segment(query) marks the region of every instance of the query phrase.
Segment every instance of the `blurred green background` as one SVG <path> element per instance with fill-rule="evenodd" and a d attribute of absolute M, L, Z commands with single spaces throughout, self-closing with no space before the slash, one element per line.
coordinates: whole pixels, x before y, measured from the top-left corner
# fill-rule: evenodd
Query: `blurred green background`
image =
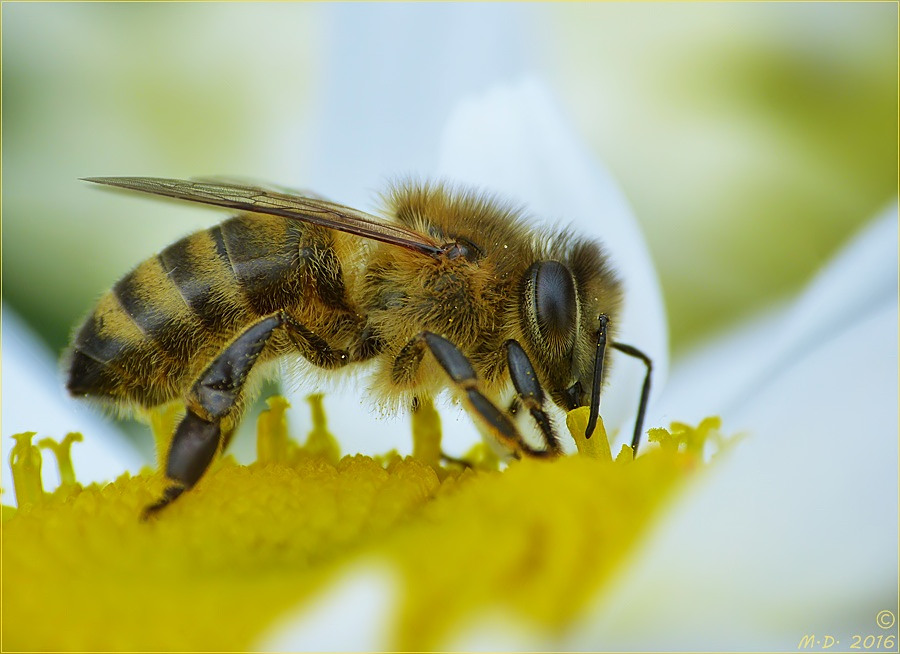
<path fill-rule="evenodd" d="M 796 291 L 853 231 L 897 194 L 897 5 L 893 3 L 601 4 L 513 5 L 510 10 L 531 12 L 533 65 L 550 80 L 587 143 L 621 183 L 649 240 L 664 290 L 675 354 L 706 335 Z M 2 4 L 3 296 L 57 352 L 95 299 L 132 265 L 189 231 L 212 224 L 220 213 L 100 192 L 77 180 L 83 176 L 139 174 L 182 177 L 216 174 L 240 175 L 301 187 L 312 162 L 305 149 L 316 129 L 309 108 L 329 69 L 322 57 L 326 40 L 340 38 L 329 25 L 330 6 L 307 4 L 49 4 Z"/>

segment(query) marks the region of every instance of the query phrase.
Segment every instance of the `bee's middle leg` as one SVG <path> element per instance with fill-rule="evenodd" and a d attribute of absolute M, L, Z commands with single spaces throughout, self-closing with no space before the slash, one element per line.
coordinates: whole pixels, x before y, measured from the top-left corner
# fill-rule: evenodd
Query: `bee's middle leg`
<path fill-rule="evenodd" d="M 209 466 L 224 439 L 230 436 L 234 428 L 235 415 L 239 414 L 245 382 L 253 366 L 274 332 L 279 327 L 285 328 L 291 340 L 305 358 L 317 366 L 329 368 L 339 367 L 350 361 L 347 352 L 331 348 L 325 341 L 282 311 L 254 323 L 242 333 L 209 364 L 191 388 L 186 398 L 186 414 L 177 427 L 167 454 L 166 476 L 172 483 L 165 491 L 162 499 L 145 510 L 145 517 L 163 508 L 197 483 Z"/>
<path fill-rule="evenodd" d="M 556 451 L 534 449 L 524 440 L 515 425 L 504 412 L 499 409 L 481 392 L 474 369 L 464 354 L 448 340 L 432 332 L 424 331 L 413 338 L 401 351 L 395 360 L 392 372 L 393 380 L 399 383 L 411 379 L 420 364 L 426 349 L 429 350 L 457 387 L 464 391 L 468 402 L 475 415 L 487 426 L 494 437 L 517 456 L 524 455 L 536 457 L 556 456 Z"/>

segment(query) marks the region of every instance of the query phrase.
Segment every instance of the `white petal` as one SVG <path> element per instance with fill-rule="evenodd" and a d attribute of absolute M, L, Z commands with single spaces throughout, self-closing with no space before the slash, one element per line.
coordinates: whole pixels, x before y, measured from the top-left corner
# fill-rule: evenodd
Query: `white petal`
<path fill-rule="evenodd" d="M 670 385 L 651 418 L 650 424 L 664 424 L 671 420 L 696 421 L 712 413 L 726 414 L 739 406 L 778 369 L 788 365 L 810 347 L 836 333 L 897 296 L 897 204 L 892 204 L 853 238 L 813 280 L 800 296 L 788 305 L 775 306 L 684 357 L 673 371 Z M 710 383 L 710 375 L 715 375 L 715 383 Z"/>
<path fill-rule="evenodd" d="M 404 174 L 433 175 L 441 130 L 457 103 L 463 98 L 522 70 L 534 45 L 526 40 L 534 8 L 520 3 L 368 3 L 351 5 L 335 3 L 323 5 L 322 59 L 326 64 L 317 80 L 310 123 L 312 152 L 304 154 L 304 184 L 345 203 L 365 208 L 389 180 Z"/>
<path fill-rule="evenodd" d="M 316 651 L 325 652 L 380 651 L 389 649 L 388 639 L 398 593 L 396 575 L 380 564 L 360 563 L 349 569 L 322 594 L 290 614 L 286 615 L 262 637 L 252 651 L 280 651 L 289 652 Z"/>
<path fill-rule="evenodd" d="M 84 441 L 73 445 L 71 450 L 73 465 L 77 480 L 82 484 L 111 481 L 127 470 L 135 474 L 142 464 L 141 457 L 122 434 L 105 421 L 90 407 L 74 400 L 66 395 L 58 365 L 45 346 L 41 344 L 9 306 L 3 304 L 2 344 L 3 487 L 9 494 L 4 496 L 4 503 L 12 503 L 12 487 L 9 453 L 15 442 L 10 436 L 27 431 L 36 431 L 35 445 L 40 438 L 50 437 L 59 442 L 70 430 L 83 433 Z M 42 454 L 42 474 L 45 490 L 52 490 L 60 483 L 53 454 L 45 450 Z"/>
<path fill-rule="evenodd" d="M 897 364 L 897 211 L 895 207 L 850 244 L 812 284 L 789 315 L 769 326 L 785 339 L 778 362 L 763 365 L 757 386 L 744 388 L 744 400 L 723 415 L 726 430 L 742 427 L 750 434 L 677 504 L 621 581 L 583 624 L 572 646 L 623 649 L 794 649 L 806 633 L 833 635 L 845 649 L 852 634 L 880 633 L 873 622 L 878 611 L 897 606 Z M 718 358 L 705 373 L 709 389 L 731 372 L 727 349 L 717 348 Z M 766 350 L 733 351 L 738 360 Z"/>
<path fill-rule="evenodd" d="M 559 647 L 556 639 L 531 625 L 524 623 L 521 618 L 503 610 L 486 609 L 457 632 L 450 636 L 447 643 L 442 644 L 441 649 L 445 651 L 466 652 L 529 652 L 554 651 Z"/>

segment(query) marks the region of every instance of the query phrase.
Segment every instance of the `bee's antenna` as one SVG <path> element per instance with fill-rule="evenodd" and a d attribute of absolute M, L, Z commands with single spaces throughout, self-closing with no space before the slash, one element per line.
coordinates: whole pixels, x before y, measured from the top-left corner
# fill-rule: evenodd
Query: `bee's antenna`
<path fill-rule="evenodd" d="M 652 363 L 651 359 L 636 347 L 621 343 L 613 342 L 612 347 L 630 356 L 642 360 L 646 367 L 646 373 L 642 389 L 637 417 L 631 447 L 635 457 L 643 430 L 643 426 L 649 395 L 651 385 Z"/>
<path fill-rule="evenodd" d="M 608 316 L 604 314 L 599 315 L 600 326 L 597 332 L 597 346 L 594 363 L 593 378 L 591 389 L 591 400 L 589 418 L 585 435 L 586 440 L 590 438 L 595 428 L 599 413 L 600 394 L 602 387 L 602 382 L 603 364 L 605 356 L 607 337 Z"/>

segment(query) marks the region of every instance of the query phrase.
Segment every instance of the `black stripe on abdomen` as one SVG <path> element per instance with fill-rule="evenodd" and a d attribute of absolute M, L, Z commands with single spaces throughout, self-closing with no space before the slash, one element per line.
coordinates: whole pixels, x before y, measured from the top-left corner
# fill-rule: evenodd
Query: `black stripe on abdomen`
<path fill-rule="evenodd" d="M 235 276 L 250 307 L 259 316 L 268 315 L 296 302 L 299 292 L 300 242 L 305 230 L 287 221 L 275 218 L 241 215 L 224 222 L 221 226 L 221 232 Z"/>
<path fill-rule="evenodd" d="M 220 227 L 216 226 L 204 232 L 200 232 L 184 238 L 167 247 L 157 256 L 164 272 L 168 276 L 187 305 L 206 331 L 218 335 L 226 333 L 239 324 L 244 311 L 243 302 L 226 247 L 223 240 Z"/>
<path fill-rule="evenodd" d="M 164 330 L 169 318 L 153 304 L 153 298 L 147 298 L 147 288 L 142 288 L 140 284 L 135 282 L 136 272 L 132 271 L 119 280 L 113 287 L 112 292 L 124 310 L 132 319 L 140 330 L 147 336 L 152 336 Z"/>
<path fill-rule="evenodd" d="M 74 340 L 75 347 L 99 362 L 108 363 L 123 359 L 136 349 L 134 344 L 125 339 L 117 337 L 109 333 L 104 333 L 103 324 L 104 318 L 96 313 L 87 319 Z"/>
<path fill-rule="evenodd" d="M 121 279 L 111 290 L 123 309 L 146 337 L 166 355 L 175 359 L 171 364 L 177 366 L 177 362 L 189 359 L 197 353 L 204 341 L 204 328 L 197 324 L 192 311 L 185 305 L 175 284 L 164 272 L 159 257 L 147 261 Z"/>

